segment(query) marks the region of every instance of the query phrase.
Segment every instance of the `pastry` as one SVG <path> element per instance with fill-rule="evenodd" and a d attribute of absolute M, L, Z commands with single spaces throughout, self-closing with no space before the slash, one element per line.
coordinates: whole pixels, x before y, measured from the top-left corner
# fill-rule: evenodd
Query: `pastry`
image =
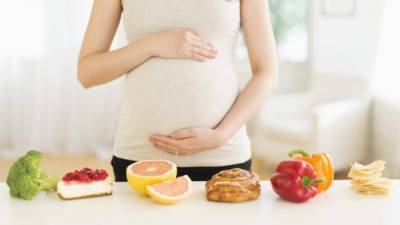
<path fill-rule="evenodd" d="M 261 188 L 259 180 L 259 177 L 255 174 L 245 170 L 237 168 L 233 168 L 235 169 L 225 170 L 220 172 L 214 175 L 210 180 L 206 182 L 206 192 L 208 201 L 229 202 L 241 202 L 251 200 L 258 198 L 261 192 Z"/>
<path fill-rule="evenodd" d="M 81 170 L 75 170 L 74 172 L 70 172 L 65 175 L 62 180 L 58 182 L 57 189 L 58 194 L 61 199 L 65 200 L 78 199 L 110 195 L 112 194 L 112 182 L 105 170 L 95 170 L 88 168 L 84 168 Z"/>

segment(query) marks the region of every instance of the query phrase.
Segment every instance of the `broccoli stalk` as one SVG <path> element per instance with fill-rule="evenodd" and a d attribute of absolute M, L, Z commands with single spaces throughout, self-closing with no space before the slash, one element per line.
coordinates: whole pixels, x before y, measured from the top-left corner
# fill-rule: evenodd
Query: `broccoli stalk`
<path fill-rule="evenodd" d="M 40 170 L 40 162 L 42 155 L 39 151 L 30 150 L 26 155 L 20 158 L 11 166 L 7 179 L 7 184 L 10 190 L 10 195 L 13 197 L 29 200 L 33 199 L 40 191 L 52 191 L 57 189 L 57 184 L 58 180 L 56 177 L 50 176 Z"/>
<path fill-rule="evenodd" d="M 40 177 L 34 180 L 39 184 L 39 189 L 42 191 L 49 191 L 56 190 L 57 182 L 58 182 L 58 178 L 53 176 L 45 175 L 47 174 L 42 173 Z"/>

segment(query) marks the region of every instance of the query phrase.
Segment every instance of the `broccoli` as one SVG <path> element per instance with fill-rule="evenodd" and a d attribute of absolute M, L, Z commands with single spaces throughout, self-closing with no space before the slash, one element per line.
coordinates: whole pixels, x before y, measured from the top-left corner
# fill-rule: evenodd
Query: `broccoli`
<path fill-rule="evenodd" d="M 18 159 L 11 167 L 8 174 L 7 180 L 7 184 L 10 190 L 10 195 L 13 197 L 29 200 L 33 199 L 40 191 L 49 191 L 56 190 L 57 186 L 58 179 L 55 177 L 47 175 L 41 171 L 40 166 L 40 161 L 42 156 L 41 152 L 30 150 L 26 155 Z"/>

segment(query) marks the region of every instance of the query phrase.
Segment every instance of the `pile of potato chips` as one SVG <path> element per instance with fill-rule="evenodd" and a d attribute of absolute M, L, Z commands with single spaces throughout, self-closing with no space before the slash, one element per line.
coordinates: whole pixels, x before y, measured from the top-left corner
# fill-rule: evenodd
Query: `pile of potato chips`
<path fill-rule="evenodd" d="M 357 163 L 353 163 L 349 172 L 348 177 L 352 178 L 352 187 L 355 191 L 363 194 L 374 195 L 383 195 L 388 194 L 390 186 L 390 179 L 382 177 L 382 173 L 385 168 L 386 161 L 378 160 L 368 165 L 364 165 Z"/>

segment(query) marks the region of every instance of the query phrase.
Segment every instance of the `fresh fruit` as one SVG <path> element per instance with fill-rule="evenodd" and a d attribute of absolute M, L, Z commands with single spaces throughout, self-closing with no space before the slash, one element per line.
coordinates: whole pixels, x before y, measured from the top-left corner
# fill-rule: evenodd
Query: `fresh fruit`
<path fill-rule="evenodd" d="M 26 155 L 18 159 L 12 166 L 9 171 L 7 179 L 7 184 L 10 190 L 10 195 L 13 197 L 29 200 L 33 199 L 40 191 L 52 191 L 57 189 L 57 184 L 58 178 L 56 177 L 50 176 L 41 170 L 40 165 L 42 154 L 41 152 L 30 150 Z"/>
<path fill-rule="evenodd" d="M 93 181 L 96 181 L 103 180 L 108 177 L 108 173 L 104 170 L 102 169 L 95 169 L 95 170 L 88 168 L 84 168 L 80 170 L 76 170 L 72 172 L 69 172 L 61 179 L 65 182 L 72 182 L 89 183 Z"/>
<path fill-rule="evenodd" d="M 190 193 L 191 189 L 191 182 L 190 178 L 186 175 L 177 178 L 156 184 L 147 186 L 147 190 L 149 195 L 155 200 L 160 203 L 165 204 L 173 204 L 179 201 L 185 197 Z"/>
<path fill-rule="evenodd" d="M 146 188 L 147 186 L 170 180 L 176 178 L 177 172 L 177 166 L 173 163 L 169 161 L 165 160 L 144 160 L 132 164 L 126 168 L 126 174 L 128 182 L 132 188 L 134 190 L 141 194 L 146 195 L 148 194 Z"/>

